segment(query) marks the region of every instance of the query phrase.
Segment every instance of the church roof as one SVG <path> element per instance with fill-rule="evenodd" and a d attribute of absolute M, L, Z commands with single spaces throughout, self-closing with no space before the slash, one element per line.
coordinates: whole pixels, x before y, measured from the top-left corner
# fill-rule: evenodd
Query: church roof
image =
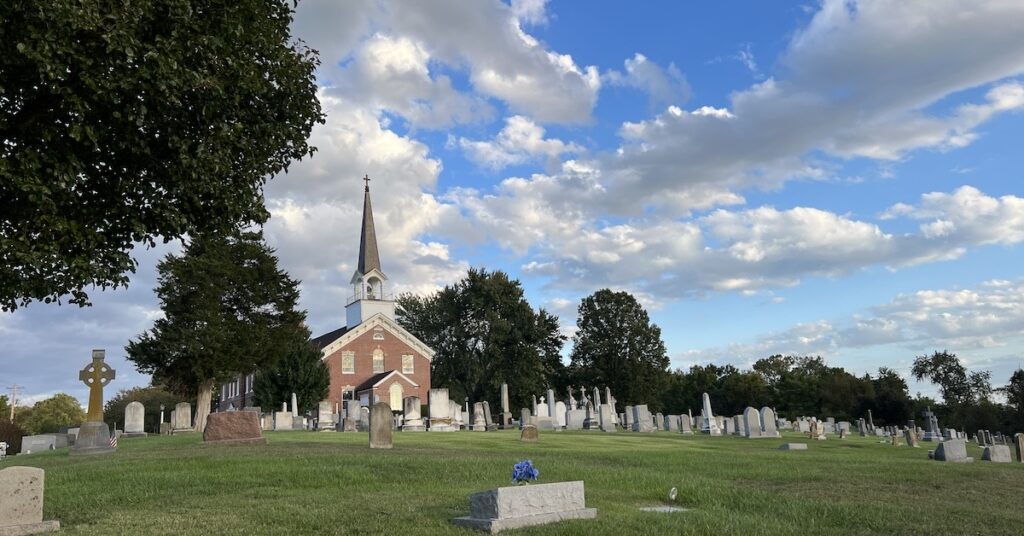
<path fill-rule="evenodd" d="M 317 347 L 318 350 L 322 350 L 326 346 L 338 339 L 348 331 L 348 327 L 342 327 L 319 336 L 312 339 L 313 344 Z"/>
<path fill-rule="evenodd" d="M 375 374 L 367 379 L 354 389 L 357 394 L 363 391 L 378 387 L 380 383 L 392 376 L 395 375 L 401 378 L 414 387 L 418 387 L 418 384 L 403 374 L 396 370 L 387 371 Z"/>
<path fill-rule="evenodd" d="M 380 264 L 378 248 L 375 232 L 368 182 L 365 187 L 364 198 L 363 216 L 358 263 L 357 269 L 360 274 L 366 274 L 375 269 L 382 272 Z"/>

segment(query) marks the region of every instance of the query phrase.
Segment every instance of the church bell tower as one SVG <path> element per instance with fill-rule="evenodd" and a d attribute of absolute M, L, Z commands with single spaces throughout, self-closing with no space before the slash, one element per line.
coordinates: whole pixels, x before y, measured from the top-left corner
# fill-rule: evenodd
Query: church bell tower
<path fill-rule="evenodd" d="M 395 303 L 391 295 L 386 293 L 385 288 L 386 277 L 381 268 L 373 218 L 369 186 L 370 179 L 365 176 L 363 215 L 357 268 L 351 280 L 354 292 L 346 304 L 346 326 L 350 330 L 378 313 L 395 320 Z"/>

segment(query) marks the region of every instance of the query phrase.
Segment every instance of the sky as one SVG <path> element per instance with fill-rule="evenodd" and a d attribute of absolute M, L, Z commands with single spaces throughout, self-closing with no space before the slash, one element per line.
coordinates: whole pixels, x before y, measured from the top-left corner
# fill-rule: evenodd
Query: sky
<path fill-rule="evenodd" d="M 758 2 L 470 1 L 303 0 L 298 7 L 292 33 L 320 53 L 319 96 L 328 119 L 310 135 L 318 151 L 269 182 L 264 193 L 272 216 L 264 230 L 283 267 L 302 282 L 302 304 L 315 335 L 341 326 L 358 247 L 364 173 L 369 175 L 382 264 L 391 292 L 429 293 L 460 279 L 471 266 L 506 271 L 521 282 L 529 302 L 559 315 L 565 335 L 572 336 L 580 299 L 601 288 L 629 291 L 642 302 L 662 331 L 674 369 L 710 363 L 746 366 L 773 353 L 817 355 L 860 375 L 890 366 L 909 380 L 912 392 L 935 396 L 935 387 L 909 378 L 913 357 L 942 349 L 956 353 L 971 370 L 991 370 L 997 387 L 1024 361 L 1024 195 L 1020 192 L 1024 131 L 1024 3 L 1015 0 Z M 124 357 L 124 346 L 161 316 L 153 290 L 159 258 L 180 248 L 174 243 L 154 249 L 136 248 L 139 267 L 126 290 L 93 292 L 93 308 L 36 304 L 0 317 L 0 388 L 20 384 L 26 404 L 62 392 L 88 399 L 78 375 L 94 348 L 104 348 L 117 376 L 108 391 L 148 384 Z"/>

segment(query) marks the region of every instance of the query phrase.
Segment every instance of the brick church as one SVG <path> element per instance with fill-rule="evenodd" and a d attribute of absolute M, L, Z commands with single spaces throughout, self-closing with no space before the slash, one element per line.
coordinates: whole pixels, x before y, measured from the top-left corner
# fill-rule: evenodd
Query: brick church
<path fill-rule="evenodd" d="M 345 400 L 358 400 L 365 406 L 380 401 L 387 402 L 393 411 L 403 411 L 403 397 L 419 396 L 422 404 L 426 404 L 430 383 L 430 364 L 435 352 L 398 324 L 395 318 L 396 303 L 386 289 L 387 278 L 381 267 L 370 198 L 369 179 L 365 179 L 363 215 L 357 267 L 350 281 L 354 291 L 345 304 L 345 325 L 313 339 L 330 371 L 329 401 L 340 403 Z M 219 409 L 252 405 L 252 375 L 238 378 L 221 386 Z"/>

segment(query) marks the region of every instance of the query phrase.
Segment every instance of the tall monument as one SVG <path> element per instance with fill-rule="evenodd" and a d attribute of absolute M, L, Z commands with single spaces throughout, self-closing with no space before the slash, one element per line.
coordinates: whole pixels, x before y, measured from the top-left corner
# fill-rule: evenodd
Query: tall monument
<path fill-rule="evenodd" d="M 115 371 L 104 362 L 105 350 L 95 348 L 92 352 L 92 362 L 79 372 L 79 378 L 90 388 L 88 411 L 86 421 L 81 426 L 74 446 L 71 450 L 70 454 L 100 454 L 114 452 L 115 448 L 111 444 L 111 436 L 109 428 L 103 420 L 103 387 L 110 383 L 115 377 Z"/>
<path fill-rule="evenodd" d="M 722 433 L 714 416 L 712 410 L 709 396 L 707 393 L 703 393 L 703 406 L 702 410 L 703 416 L 703 420 L 701 432 L 709 435 L 716 436 Z"/>

